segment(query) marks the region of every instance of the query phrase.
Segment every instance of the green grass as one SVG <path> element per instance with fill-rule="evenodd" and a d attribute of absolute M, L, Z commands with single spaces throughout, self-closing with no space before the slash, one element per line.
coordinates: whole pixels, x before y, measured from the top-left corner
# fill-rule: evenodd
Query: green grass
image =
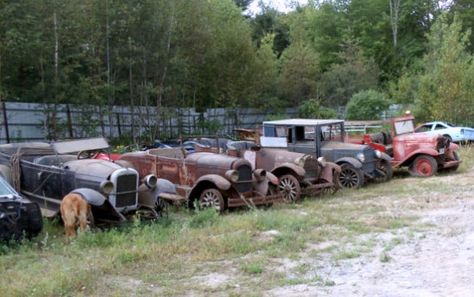
<path fill-rule="evenodd" d="M 44 231 L 34 240 L 10 245 L 0 245 L 0 296 L 121 296 L 128 293 L 139 295 L 181 296 L 191 291 L 204 295 L 210 292 L 219 292 L 231 296 L 261 295 L 267 290 L 278 286 L 300 283 L 317 283 L 321 285 L 332 285 L 318 277 L 309 275 L 311 268 L 301 265 L 288 271 L 274 271 L 278 264 L 273 260 L 284 258 L 297 261 L 305 254 L 315 258 L 327 253 L 333 261 L 349 260 L 370 252 L 377 245 L 370 234 L 406 229 L 408 239 L 416 230 L 425 230 L 431 227 L 417 222 L 417 216 L 411 212 L 432 208 L 473 190 L 470 174 L 474 165 L 474 147 L 462 146 L 460 154 L 463 162 L 458 172 L 442 175 L 427 179 L 412 178 L 401 172 L 388 184 L 370 184 L 361 190 L 342 190 L 334 195 L 307 199 L 296 205 L 282 204 L 266 209 L 232 211 L 220 216 L 212 211 L 191 212 L 184 210 L 174 211 L 166 218 L 153 222 L 135 221 L 116 228 L 97 230 L 82 235 L 69 244 L 64 241 L 62 228 L 57 221 L 45 220 Z M 228 282 L 212 289 L 193 278 L 211 273 L 224 274 L 232 278 Z M 391 261 L 389 251 L 405 241 L 397 236 L 383 245 L 384 250 L 380 255 L 380 262 Z M 308 245 L 336 241 L 330 248 L 308 252 Z M 369 234 L 369 240 L 360 241 L 360 235 Z M 288 278 L 288 272 L 294 273 L 296 277 Z M 270 229 L 278 231 L 266 235 Z"/>

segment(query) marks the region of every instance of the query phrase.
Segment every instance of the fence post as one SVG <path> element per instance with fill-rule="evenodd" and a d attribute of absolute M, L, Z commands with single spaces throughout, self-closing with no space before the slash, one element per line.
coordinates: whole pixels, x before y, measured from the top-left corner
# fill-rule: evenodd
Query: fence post
<path fill-rule="evenodd" d="M 122 133 L 121 135 L 121 130 L 120 117 L 118 111 L 116 114 L 117 125 L 118 127 L 118 136 L 121 137 Z"/>
<path fill-rule="evenodd" d="M 66 104 L 67 121 L 68 130 L 69 132 L 69 136 L 71 139 L 74 138 L 72 126 L 71 112 L 70 109 L 69 104 Z"/>
<path fill-rule="evenodd" d="M 3 118 L 4 122 L 5 132 L 7 143 L 11 143 L 10 142 L 9 130 L 7 117 L 6 104 L 3 100 L 2 102 L 2 108 Z"/>

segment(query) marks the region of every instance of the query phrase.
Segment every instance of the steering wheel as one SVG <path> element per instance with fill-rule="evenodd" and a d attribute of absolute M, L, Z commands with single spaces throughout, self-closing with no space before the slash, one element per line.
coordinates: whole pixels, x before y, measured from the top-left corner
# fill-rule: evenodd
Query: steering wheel
<path fill-rule="evenodd" d="M 96 157 L 101 151 L 100 150 L 96 150 L 90 151 L 84 150 L 86 151 L 80 151 L 77 155 L 77 159 L 92 159 Z"/>

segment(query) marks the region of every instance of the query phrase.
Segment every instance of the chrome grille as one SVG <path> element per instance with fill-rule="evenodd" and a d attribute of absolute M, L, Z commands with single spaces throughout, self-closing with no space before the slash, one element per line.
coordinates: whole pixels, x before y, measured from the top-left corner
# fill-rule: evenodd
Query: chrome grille
<path fill-rule="evenodd" d="M 124 174 L 117 177 L 116 192 L 117 190 L 116 197 L 116 203 L 115 207 L 121 207 L 132 206 L 136 205 L 137 201 L 137 191 L 136 187 L 138 176 L 135 174 Z"/>

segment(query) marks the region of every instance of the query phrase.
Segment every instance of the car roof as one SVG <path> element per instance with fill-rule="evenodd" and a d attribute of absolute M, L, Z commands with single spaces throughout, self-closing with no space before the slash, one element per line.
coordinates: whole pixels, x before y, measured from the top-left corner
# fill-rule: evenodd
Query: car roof
<path fill-rule="evenodd" d="M 302 126 L 311 126 L 320 125 L 337 124 L 345 122 L 343 121 L 345 120 L 333 119 L 304 119 L 297 118 L 293 119 L 289 119 L 270 121 L 264 121 L 263 124 L 266 125 L 270 124 L 271 125 L 284 125 L 291 126 L 289 125 Z"/>

